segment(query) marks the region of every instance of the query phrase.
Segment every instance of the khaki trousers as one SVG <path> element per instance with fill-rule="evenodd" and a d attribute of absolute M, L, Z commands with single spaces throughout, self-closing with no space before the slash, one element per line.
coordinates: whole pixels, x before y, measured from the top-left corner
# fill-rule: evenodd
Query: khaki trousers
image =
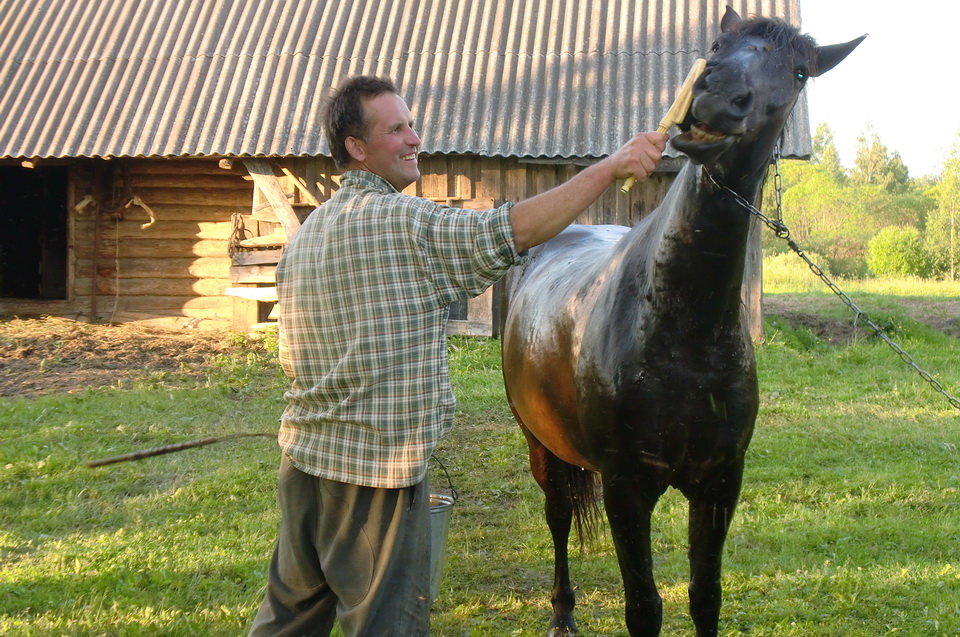
<path fill-rule="evenodd" d="M 427 481 L 404 489 L 379 489 L 326 480 L 297 470 L 284 454 L 280 464 L 279 489 L 281 528 L 269 569 L 266 594 L 249 634 L 254 637 L 279 636 L 328 636 L 337 618 L 346 637 L 425 636 L 429 635 L 429 569 L 430 557 L 429 492 Z"/>

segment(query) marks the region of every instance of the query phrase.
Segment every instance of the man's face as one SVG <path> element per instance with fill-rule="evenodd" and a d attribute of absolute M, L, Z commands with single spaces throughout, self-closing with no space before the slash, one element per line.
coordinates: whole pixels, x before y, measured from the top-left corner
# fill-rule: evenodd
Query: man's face
<path fill-rule="evenodd" d="M 366 141 L 352 137 L 348 138 L 348 150 L 353 158 L 356 165 L 383 177 L 398 190 L 403 190 L 407 186 L 420 178 L 417 157 L 422 142 L 414 130 L 414 123 L 408 107 L 400 96 L 392 93 L 386 93 L 364 100 L 365 118 L 369 126 L 369 130 Z"/>

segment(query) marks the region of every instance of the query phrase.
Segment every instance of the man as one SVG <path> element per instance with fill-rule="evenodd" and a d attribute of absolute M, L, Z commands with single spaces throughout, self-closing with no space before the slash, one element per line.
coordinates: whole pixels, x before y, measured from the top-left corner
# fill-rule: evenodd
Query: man
<path fill-rule="evenodd" d="M 454 401 L 448 378 L 445 330 L 448 305 L 467 294 L 476 295 L 500 279 L 527 249 L 556 235 L 615 181 L 632 175 L 643 181 L 654 169 L 667 142 L 665 134 L 639 134 L 611 156 L 583 170 L 565 184 L 527 200 L 483 212 L 455 210 L 399 192 L 419 178 L 418 155 L 421 144 L 409 110 L 391 82 L 370 76 L 350 79 L 332 96 L 325 118 L 326 135 L 337 167 L 345 169 L 338 192 L 308 218 L 285 251 L 277 269 L 281 336 L 280 361 L 291 382 L 278 436 L 282 451 L 279 491 L 282 524 L 269 572 L 267 590 L 250 635 L 328 635 L 337 617 L 345 635 L 427 635 L 429 631 L 429 493 L 426 479 L 428 458 L 453 419 Z"/>

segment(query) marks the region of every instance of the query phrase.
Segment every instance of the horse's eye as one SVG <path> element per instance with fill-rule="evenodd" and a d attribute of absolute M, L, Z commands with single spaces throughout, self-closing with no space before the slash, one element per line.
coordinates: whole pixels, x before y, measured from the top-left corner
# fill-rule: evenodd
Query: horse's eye
<path fill-rule="evenodd" d="M 711 51 L 712 53 L 716 53 L 719 49 L 720 47 L 719 42 L 716 41 L 715 40 L 711 46 Z"/>
<path fill-rule="evenodd" d="M 808 76 L 807 71 L 801 68 L 797 68 L 799 69 L 795 69 L 795 77 L 798 81 L 802 83 L 806 81 Z"/>

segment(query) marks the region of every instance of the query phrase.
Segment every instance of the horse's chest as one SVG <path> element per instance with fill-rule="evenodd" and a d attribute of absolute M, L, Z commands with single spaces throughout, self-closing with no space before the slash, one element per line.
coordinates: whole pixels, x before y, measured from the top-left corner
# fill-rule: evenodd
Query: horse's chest
<path fill-rule="evenodd" d="M 675 350 L 671 352 L 655 351 L 626 353 L 623 357 L 607 359 L 604 381 L 585 377 L 579 385 L 583 418 L 589 425 L 608 432 L 612 448 L 622 449 L 625 457 L 657 458 L 664 468 L 683 467 L 683 471 L 706 471 L 717 463 L 724 463 L 741 455 L 750 434 L 755 413 L 755 376 L 749 363 L 735 350 L 702 350 L 695 356 Z"/>

